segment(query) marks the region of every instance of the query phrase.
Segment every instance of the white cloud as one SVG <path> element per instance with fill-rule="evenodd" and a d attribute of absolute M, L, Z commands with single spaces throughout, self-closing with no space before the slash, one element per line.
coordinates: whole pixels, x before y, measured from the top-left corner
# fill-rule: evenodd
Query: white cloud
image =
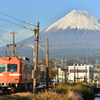
<path fill-rule="evenodd" d="M 22 29 L 24 30 L 17 30 L 16 33 L 17 31 L 16 38 L 16 42 L 23 40 L 29 37 L 34 35 L 34 32 L 26 29 Z"/>
<path fill-rule="evenodd" d="M 7 32 L 5 32 L 0 35 L 0 47 L 5 45 L 8 44 L 12 43 L 12 34 L 11 36 L 10 32 L 13 32 L 12 30 L 14 30 L 14 31 L 15 32 L 18 34 L 15 34 L 15 42 L 18 42 L 27 38 L 34 35 L 34 32 L 26 29 L 15 29 L 15 31 L 14 29 L 6 28 L 1 28 Z"/>

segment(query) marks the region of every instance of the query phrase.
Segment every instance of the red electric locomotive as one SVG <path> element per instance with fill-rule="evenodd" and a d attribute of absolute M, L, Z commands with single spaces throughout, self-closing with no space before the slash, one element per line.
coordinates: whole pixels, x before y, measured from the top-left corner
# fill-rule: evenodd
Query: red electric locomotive
<path fill-rule="evenodd" d="M 25 57 L 0 57 L 0 88 L 6 90 L 13 90 L 11 91 L 20 90 L 28 90 L 32 89 L 32 75 L 33 63 L 30 62 L 29 59 L 28 59 Z"/>

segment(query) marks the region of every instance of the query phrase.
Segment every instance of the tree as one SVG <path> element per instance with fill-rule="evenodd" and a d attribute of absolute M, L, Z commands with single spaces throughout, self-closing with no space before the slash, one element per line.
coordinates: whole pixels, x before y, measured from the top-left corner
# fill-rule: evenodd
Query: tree
<path fill-rule="evenodd" d="M 54 68 L 54 63 L 52 59 L 49 59 L 49 81 L 51 81 L 57 74 L 57 72 Z M 42 60 L 39 64 L 39 65 L 43 65 L 44 67 L 44 71 L 43 69 L 40 73 L 40 79 L 43 80 L 43 79 L 46 80 L 46 61 L 47 60 L 43 59 Z"/>

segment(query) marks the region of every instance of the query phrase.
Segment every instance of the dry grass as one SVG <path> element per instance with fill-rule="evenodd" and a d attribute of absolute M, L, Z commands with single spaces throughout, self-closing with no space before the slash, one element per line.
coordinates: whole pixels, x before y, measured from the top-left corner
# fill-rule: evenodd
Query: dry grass
<path fill-rule="evenodd" d="M 83 100 L 81 96 L 81 94 L 80 96 L 77 92 L 71 91 L 69 89 L 69 91 L 66 96 L 68 98 L 65 100 Z"/>
<path fill-rule="evenodd" d="M 80 92 L 83 92 L 84 91 L 84 87 L 80 84 L 76 84 L 73 88 L 75 89 L 73 90 L 76 90 Z"/>
<path fill-rule="evenodd" d="M 17 93 L 9 95 L 4 96 L 0 96 L 0 100 L 30 100 L 30 99 L 32 95 L 30 92 L 25 92 L 21 93 Z"/>
<path fill-rule="evenodd" d="M 59 93 L 48 91 L 50 92 L 40 93 L 35 96 L 35 98 L 34 96 L 32 100 L 83 100 L 80 95 L 73 91 L 70 91 L 65 94 L 57 94 Z"/>
<path fill-rule="evenodd" d="M 63 100 L 63 97 L 58 94 L 55 92 L 49 92 L 51 91 L 43 93 L 39 93 L 31 100 Z"/>
<path fill-rule="evenodd" d="M 80 94 L 81 92 L 82 94 L 85 90 L 84 86 L 81 84 L 73 84 L 75 85 L 71 84 L 73 85 L 67 84 L 60 84 L 56 86 L 55 86 L 53 90 L 54 91 L 43 92 L 39 93 L 34 96 L 33 97 L 32 93 L 29 92 L 25 93 L 17 93 L 10 95 L 3 97 L 5 96 L 0 96 L 0 100 L 83 100 L 81 95 Z M 88 96 L 90 94 L 91 94 L 90 88 L 89 90 L 87 87 L 86 91 L 87 89 L 86 93 L 90 93 L 85 96 Z"/>
<path fill-rule="evenodd" d="M 44 92 L 36 94 L 35 97 L 31 94 L 33 93 L 27 92 L 21 93 L 17 93 L 10 95 L 4 96 L 0 96 L 0 100 L 82 100 L 81 96 L 73 91 L 69 91 L 65 94 L 59 94 L 55 92 L 47 91 L 49 92 Z"/>

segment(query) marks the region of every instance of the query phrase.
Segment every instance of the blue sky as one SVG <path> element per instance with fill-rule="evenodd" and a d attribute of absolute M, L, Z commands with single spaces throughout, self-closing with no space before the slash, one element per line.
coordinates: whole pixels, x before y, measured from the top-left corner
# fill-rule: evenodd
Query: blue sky
<path fill-rule="evenodd" d="M 86 11 L 92 15 L 98 18 L 100 18 L 100 0 L 0 0 L 0 17 L 0 46 L 3 46 L 8 43 L 11 43 L 12 40 L 11 39 L 12 36 L 9 33 L 13 31 L 16 32 L 17 32 L 16 38 L 16 42 L 20 41 L 33 35 L 34 33 L 31 31 L 27 29 L 20 27 L 20 25 L 25 26 L 27 26 L 29 28 L 36 28 L 33 26 L 29 26 L 31 25 L 24 24 L 21 21 L 23 21 L 28 21 L 26 22 L 31 23 L 35 25 L 36 25 L 37 22 L 40 22 L 40 31 L 48 27 L 69 13 L 73 10 L 82 10 Z M 2 14 L 1 13 L 3 13 L 18 19 L 20 20 L 22 20 L 20 21 L 14 19 L 9 17 Z M 14 23 L 16 24 L 12 24 L 2 20 L 1 19 L 3 19 Z M 14 25 L 17 24 L 19 25 Z"/>

